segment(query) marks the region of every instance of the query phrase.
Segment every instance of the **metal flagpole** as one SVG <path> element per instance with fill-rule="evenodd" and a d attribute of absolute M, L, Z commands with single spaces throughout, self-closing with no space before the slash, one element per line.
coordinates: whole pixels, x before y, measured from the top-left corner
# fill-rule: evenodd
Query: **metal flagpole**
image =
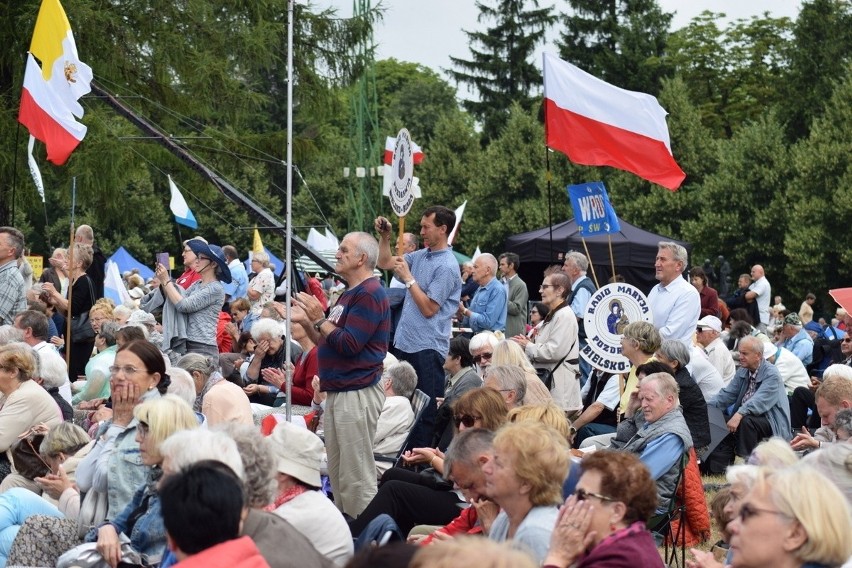
<path fill-rule="evenodd" d="M 292 170 L 292 145 L 293 87 L 293 54 L 294 0 L 288 0 L 288 42 L 287 65 L 287 136 L 286 159 L 286 246 L 285 257 L 287 286 L 285 295 L 286 325 L 286 338 L 285 354 L 287 363 L 291 362 L 291 292 L 294 281 L 294 274 L 292 262 L 292 185 L 293 181 Z M 293 368 L 288 363 L 285 367 L 286 377 L 286 421 L 291 421 L 292 406 L 291 399 Z"/>

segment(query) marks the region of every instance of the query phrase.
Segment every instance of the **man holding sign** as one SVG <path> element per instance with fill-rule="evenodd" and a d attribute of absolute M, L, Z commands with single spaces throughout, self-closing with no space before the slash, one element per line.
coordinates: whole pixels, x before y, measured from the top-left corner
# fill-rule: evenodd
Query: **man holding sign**
<path fill-rule="evenodd" d="M 449 348 L 452 318 L 458 308 L 461 289 L 458 264 L 448 243 L 448 237 L 456 223 L 454 211 L 440 205 L 426 208 L 422 216 L 420 234 L 425 248 L 397 257 L 391 251 L 391 224 L 385 217 L 375 219 L 375 228 L 380 236 L 379 268 L 393 270 L 396 277 L 405 284 L 407 290 L 394 340 L 393 353 L 401 360 L 409 362 L 417 372 L 418 388 L 430 396 L 430 402 L 414 435 L 411 447 L 424 447 L 431 442 L 436 411 L 436 398 L 443 396 L 444 375 L 443 364 Z"/>

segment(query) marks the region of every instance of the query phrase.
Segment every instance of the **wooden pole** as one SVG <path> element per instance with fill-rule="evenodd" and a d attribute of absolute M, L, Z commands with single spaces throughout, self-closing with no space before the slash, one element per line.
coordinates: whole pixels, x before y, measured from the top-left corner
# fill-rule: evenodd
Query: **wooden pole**
<path fill-rule="evenodd" d="M 71 314 L 72 308 L 73 292 L 74 256 L 75 232 L 75 222 L 74 215 L 76 195 L 76 175 L 72 181 L 72 200 L 70 220 L 70 229 L 69 244 L 67 259 L 68 286 L 67 293 L 66 331 L 65 336 L 65 352 L 66 366 L 70 371 L 71 332 L 72 318 Z M 76 377 L 68 377 L 72 381 L 76 380 Z"/>
<path fill-rule="evenodd" d="M 613 282 L 615 282 L 616 271 L 615 267 L 613 251 L 611 239 L 611 234 L 608 234 L 608 244 L 611 263 L 612 269 Z"/>
<path fill-rule="evenodd" d="M 399 229 L 397 245 L 397 255 L 402 256 L 404 248 L 404 237 L 403 239 L 405 228 L 405 216 L 399 217 Z"/>
<path fill-rule="evenodd" d="M 587 259 L 589 260 L 589 265 L 596 288 L 600 288 L 596 275 L 591 257 L 586 243 L 585 238 L 581 238 L 583 244 Z"/>

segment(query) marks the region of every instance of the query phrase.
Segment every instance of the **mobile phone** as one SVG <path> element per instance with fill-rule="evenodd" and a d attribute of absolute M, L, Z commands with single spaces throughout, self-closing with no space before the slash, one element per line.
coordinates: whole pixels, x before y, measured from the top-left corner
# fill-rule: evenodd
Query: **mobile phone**
<path fill-rule="evenodd" d="M 170 269 L 170 265 L 169 254 L 168 252 L 160 252 L 156 254 L 155 264 L 161 264 L 168 270 Z"/>

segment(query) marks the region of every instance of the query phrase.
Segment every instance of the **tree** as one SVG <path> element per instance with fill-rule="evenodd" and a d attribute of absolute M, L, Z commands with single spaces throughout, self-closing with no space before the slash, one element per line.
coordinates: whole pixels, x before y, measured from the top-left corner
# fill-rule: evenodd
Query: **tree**
<path fill-rule="evenodd" d="M 792 151 L 793 172 L 788 191 L 789 221 L 784 243 L 784 251 L 787 257 L 786 275 L 791 289 L 800 297 L 809 291 L 822 291 L 833 288 L 848 286 L 852 275 L 849 268 L 852 264 L 852 241 L 848 230 L 852 217 L 852 168 L 848 159 L 852 149 L 852 139 L 849 134 L 852 129 L 852 65 L 847 65 L 844 78 L 837 86 L 822 115 L 814 120 L 809 137 L 798 142 Z"/>
<path fill-rule="evenodd" d="M 569 13 L 563 15 L 564 29 L 558 42 L 560 57 L 603 80 L 626 89 L 639 91 L 656 95 L 659 91 L 661 78 L 671 75 L 664 57 L 666 51 L 669 27 L 673 15 L 662 11 L 656 0 L 567 0 L 571 8 Z"/>
<path fill-rule="evenodd" d="M 852 4 L 847 0 L 810 0 L 803 3 L 794 27 L 794 38 L 790 51 L 790 67 L 786 82 L 782 86 L 785 114 L 788 118 L 788 133 L 794 140 L 807 136 L 811 122 L 820 115 L 833 90 L 833 82 L 845 73 L 844 68 L 852 57 Z"/>
<path fill-rule="evenodd" d="M 705 11 L 671 36 L 669 60 L 678 75 L 684 79 L 693 101 L 701 110 L 704 123 L 718 137 L 730 138 L 736 127 L 762 116 L 767 109 L 780 102 L 783 90 L 791 25 L 789 18 L 770 18 L 767 14 L 747 20 L 737 20 L 724 29 L 718 27 L 717 22 L 724 14 Z"/>
<path fill-rule="evenodd" d="M 537 45 L 544 41 L 546 31 L 556 20 L 552 7 L 540 8 L 538 0 L 477 0 L 476 4 L 480 12 L 478 22 L 492 21 L 495 25 L 484 32 L 465 31 L 470 41 L 471 60 L 450 57 L 455 69 L 447 71 L 453 79 L 475 90 L 478 98 L 463 101 L 463 107 L 481 123 L 484 142 L 495 138 L 507 120 L 510 105 L 516 101 L 524 110 L 530 110 L 536 101 L 534 94 L 542 83 L 542 76 L 537 65 L 530 61 Z"/>

